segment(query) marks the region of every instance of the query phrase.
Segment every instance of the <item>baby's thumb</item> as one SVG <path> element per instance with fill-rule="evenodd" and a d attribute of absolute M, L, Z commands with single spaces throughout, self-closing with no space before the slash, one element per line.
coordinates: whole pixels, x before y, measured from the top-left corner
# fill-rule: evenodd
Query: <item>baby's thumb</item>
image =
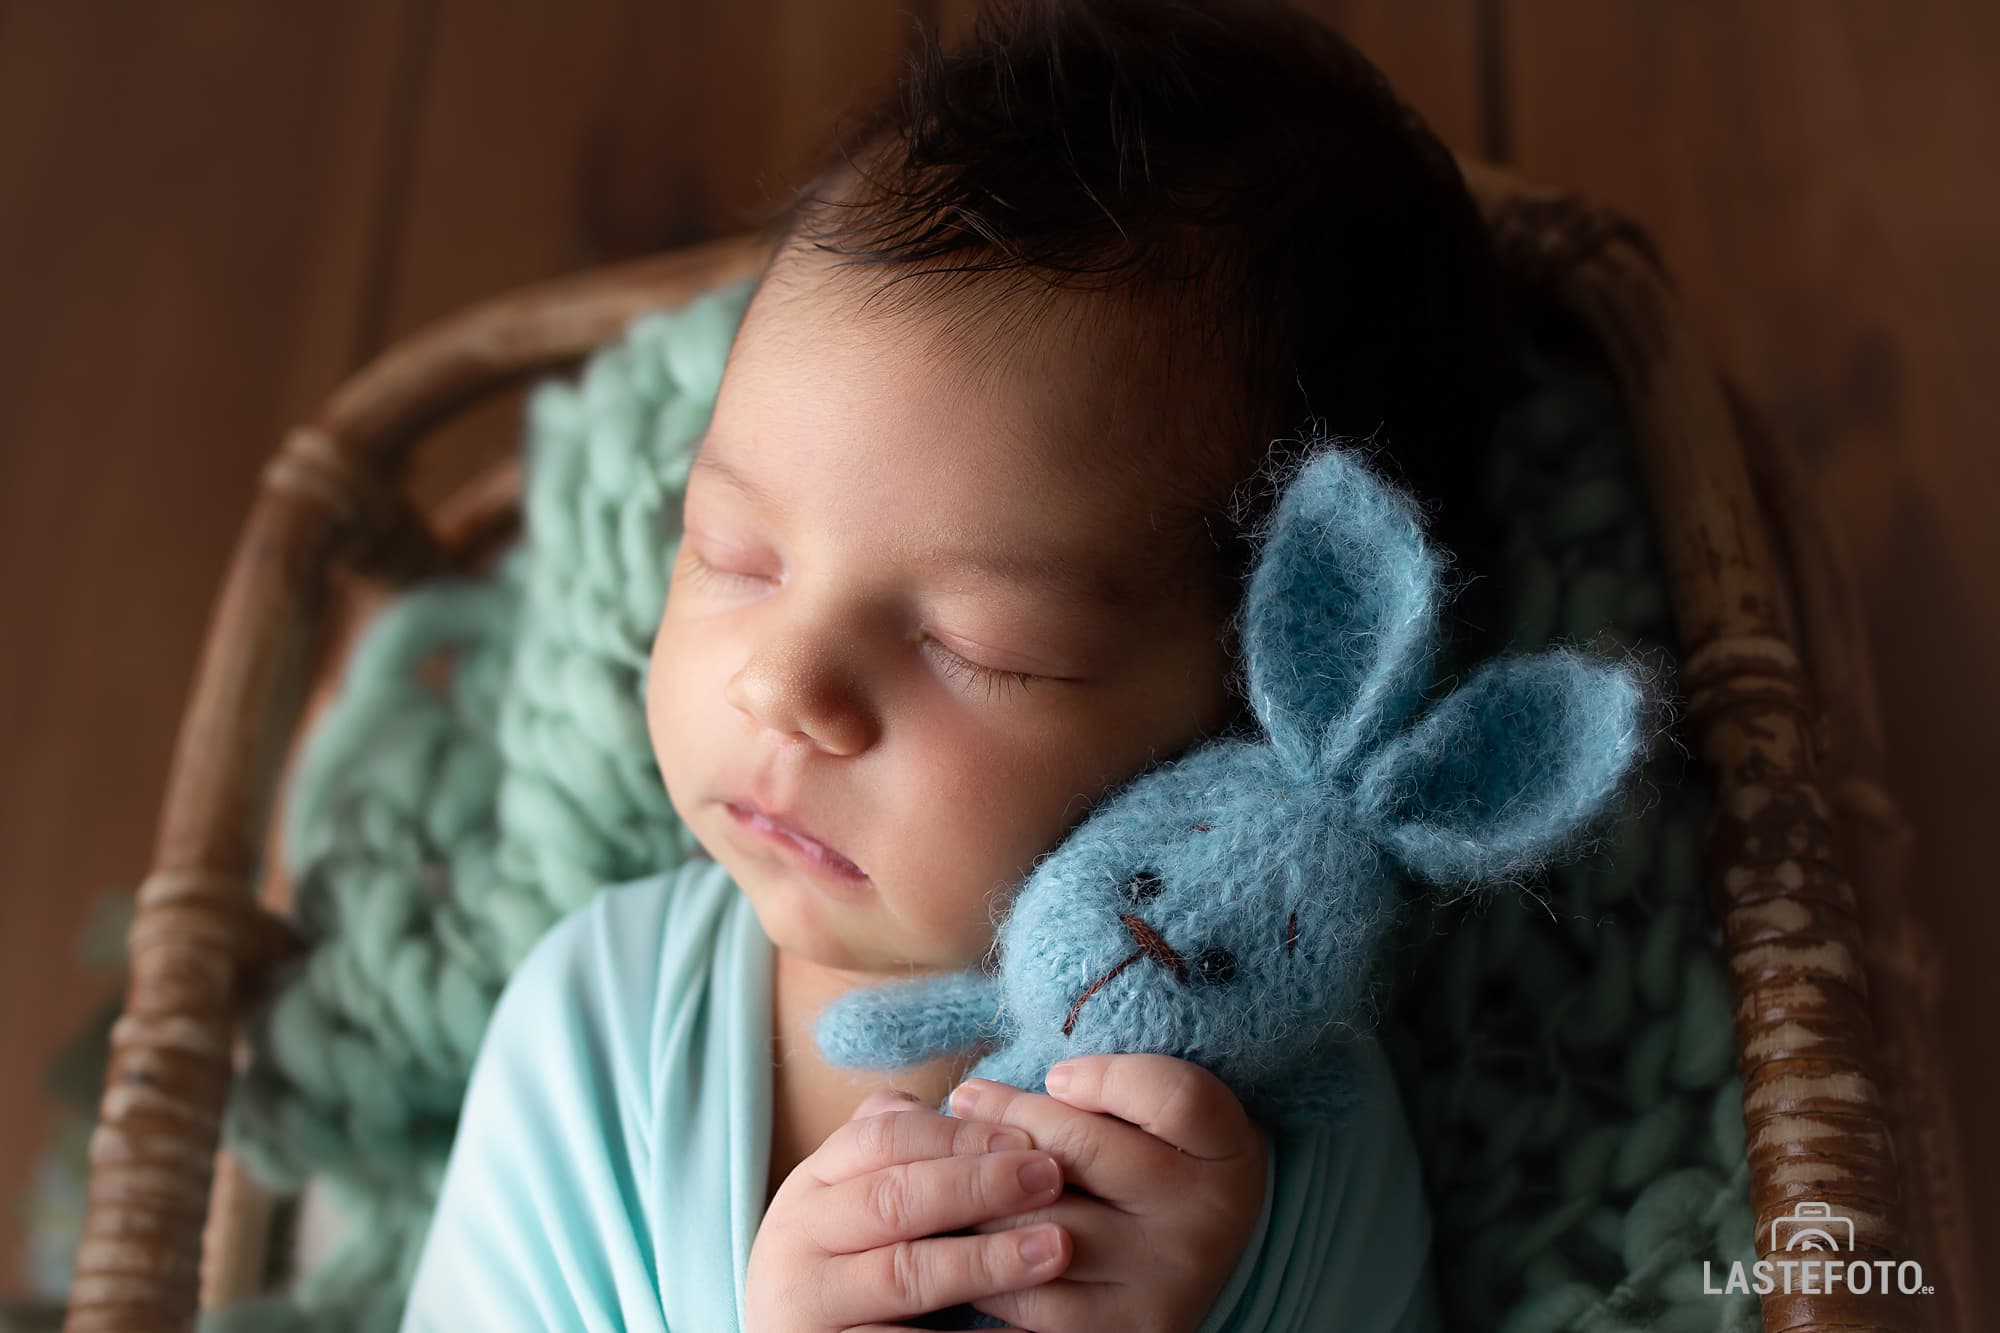
<path fill-rule="evenodd" d="M 880 1113 L 916 1109 L 924 1104 L 913 1093 L 889 1087 L 882 1087 L 873 1090 L 865 1097 L 850 1116 L 850 1120 Z"/>

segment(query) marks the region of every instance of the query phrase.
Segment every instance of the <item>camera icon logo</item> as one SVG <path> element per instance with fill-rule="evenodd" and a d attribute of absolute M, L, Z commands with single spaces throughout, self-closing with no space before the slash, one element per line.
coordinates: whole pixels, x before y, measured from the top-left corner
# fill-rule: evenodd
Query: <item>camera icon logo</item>
<path fill-rule="evenodd" d="M 1772 1251 L 1852 1250 L 1854 1245 L 1854 1229 L 1852 1220 L 1832 1212 L 1828 1204 L 1821 1202 L 1799 1202 L 1790 1215 L 1773 1219 L 1771 1231 L 1771 1247 Z"/>

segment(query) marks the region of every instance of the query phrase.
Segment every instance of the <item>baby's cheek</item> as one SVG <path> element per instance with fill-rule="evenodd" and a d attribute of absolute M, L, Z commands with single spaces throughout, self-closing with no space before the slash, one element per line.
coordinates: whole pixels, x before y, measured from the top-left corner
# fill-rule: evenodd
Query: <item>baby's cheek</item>
<path fill-rule="evenodd" d="M 649 736 L 656 759 L 664 772 L 673 727 L 670 715 L 671 693 L 675 678 L 669 651 L 663 641 L 656 640 L 653 653 L 647 665 L 644 692 L 644 706 Z"/>
<path fill-rule="evenodd" d="M 897 851 L 894 880 L 905 918 L 916 924 L 915 938 L 930 941 L 924 962 L 940 967 L 971 968 L 986 959 L 996 936 L 995 918 L 1002 914 L 1039 855 L 1052 843 L 1039 794 L 1018 790 L 1011 795 L 994 792 L 978 803 L 952 807 L 939 806 L 932 817 L 911 821 L 910 827 L 925 830 Z"/>
<path fill-rule="evenodd" d="M 700 664 L 685 660 L 669 627 L 663 627 L 648 665 L 644 709 L 653 756 L 677 815 L 689 822 L 702 792 L 698 789 L 706 757 L 714 747 L 713 739 L 703 735 L 705 713 L 694 696 L 693 678 Z M 706 725 L 713 726 L 718 715 L 712 708 Z"/>

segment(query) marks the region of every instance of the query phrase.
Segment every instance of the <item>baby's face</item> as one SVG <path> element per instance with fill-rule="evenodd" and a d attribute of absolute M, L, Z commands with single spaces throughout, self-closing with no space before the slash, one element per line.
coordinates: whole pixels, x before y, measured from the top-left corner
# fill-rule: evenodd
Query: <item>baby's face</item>
<path fill-rule="evenodd" d="M 1226 608 L 1208 583 L 1182 573 L 1193 554 L 1166 550 L 1148 515 L 1166 499 L 1165 460 L 1106 478 L 1085 467 L 1097 437 L 1156 418 L 1159 405 L 1120 399 L 1121 375 L 1066 331 L 1032 339 L 980 373 L 963 353 L 933 350 L 909 317 L 856 319 L 857 299 L 766 285 L 752 302 L 728 362 L 709 432 L 687 483 L 684 536 L 651 661 L 647 707 L 651 737 L 674 809 L 747 895 L 777 948 L 837 971 L 892 974 L 973 967 L 993 944 L 992 912 L 1108 788 L 1226 724 L 1234 712 L 1221 633 Z M 785 809 L 866 875 L 858 879 L 809 868 L 745 828 L 729 805 L 747 800 Z"/>

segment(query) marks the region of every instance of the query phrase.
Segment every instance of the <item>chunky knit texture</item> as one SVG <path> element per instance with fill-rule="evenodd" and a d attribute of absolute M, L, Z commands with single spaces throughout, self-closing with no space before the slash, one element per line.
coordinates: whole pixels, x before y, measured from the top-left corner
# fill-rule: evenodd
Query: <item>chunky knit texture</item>
<path fill-rule="evenodd" d="M 1526 893 L 1418 905 L 1385 966 L 1384 1038 L 1415 1126 L 1435 1215 L 1439 1289 L 1449 1328 L 1507 1333 L 1755 1333 L 1763 1324 L 1755 1295 L 1704 1293 L 1701 1265 L 1755 1260 L 1754 1225 L 1729 985 L 1700 870 L 1711 795 L 1701 771 L 1671 733 L 1656 735 L 1631 806 L 1599 850 L 1530 882 Z M 1665 579 L 1622 403 L 1598 367 L 1560 359 L 1551 348 L 1523 338 L 1514 347 L 1525 390 L 1503 419 L 1486 459 L 1486 496 L 1497 540 L 1495 630 L 1453 644 L 1457 661 L 1499 648 L 1532 652 L 1553 642 L 1593 640 L 1661 660 L 1674 639 Z"/>
<path fill-rule="evenodd" d="M 358 642 L 337 698 L 312 733 L 285 804 L 285 848 L 299 920 L 317 945 L 252 1028 L 254 1060 L 234 1091 L 224 1137 L 256 1174 L 288 1193 L 313 1174 L 355 1223 L 343 1248 L 286 1302 L 261 1302 L 209 1320 L 212 1329 L 394 1329 L 432 1209 L 473 1058 L 505 979 L 549 926 L 601 888 L 683 862 L 699 846 L 672 810 L 650 749 L 640 686 L 676 553 L 690 445 L 705 427 L 751 284 L 741 281 L 679 309 L 650 315 L 591 357 L 578 382 L 546 381 L 528 404 L 523 540 L 507 550 L 491 579 L 434 579 L 391 603 Z M 443 692 L 423 684 L 423 671 L 442 653 L 453 663 Z"/>
<path fill-rule="evenodd" d="M 968 1073 L 1041 1093 L 1048 1068 L 1065 1057 L 1114 1052 L 1166 1053 L 1208 1067 L 1267 1123 L 1346 1120 L 1353 1077 L 1341 1044 L 1373 1021 L 1366 1002 L 1381 939 L 1395 917 L 1401 869 L 1435 882 L 1469 885 L 1534 872 L 1565 851 L 1610 804 L 1646 744 L 1644 691 L 1635 669 L 1561 650 L 1492 660 L 1412 722 L 1440 635 L 1441 559 L 1427 546 L 1415 506 L 1345 448 L 1322 448 L 1292 474 L 1262 538 L 1241 615 L 1250 702 L 1266 738 L 1211 740 L 1141 773 L 1107 796 L 1027 877 L 997 933 L 998 966 L 850 991 L 822 1009 L 815 1036 L 831 1063 L 883 1069 L 925 1061 L 981 1038 L 998 1042 Z"/>
<path fill-rule="evenodd" d="M 283 799 L 298 915 L 317 943 L 252 1027 L 252 1068 L 234 1092 L 226 1138 L 257 1173 L 288 1195 L 310 1177 L 346 1223 L 338 1251 L 280 1297 L 205 1316 L 204 1330 L 394 1330 L 432 1206 L 464 1081 L 501 978 L 563 903 L 620 878 L 668 867 L 694 847 L 666 804 L 646 739 L 638 680 L 678 541 L 679 490 L 748 289 L 744 286 L 648 318 L 592 356 L 580 380 L 545 383 L 530 404 L 525 538 L 487 579 L 434 581 L 405 593 L 368 627 Z M 1391 937 L 1381 981 L 1386 1037 L 1414 1121 L 1437 1222 L 1438 1286 L 1455 1328 L 1525 1333 L 1650 1328 L 1745 1333 L 1757 1327 L 1756 1300 L 1700 1293 L 1700 1261 L 1751 1257 L 1752 1224 L 1727 984 L 1697 873 L 1707 793 L 1674 745 L 1654 744 L 1647 771 L 1652 801 L 1621 815 L 1602 851 L 1548 876 L 1523 877 L 1527 892 L 1417 905 Z M 1508 554 L 1497 583 L 1511 623 L 1506 638 L 1442 646 L 1440 663 L 1610 634 L 1617 644 L 1672 643 L 1665 592 L 1616 398 L 1600 378 L 1550 363 L 1525 339 L 1519 346 L 1534 390 L 1507 419 L 1491 457 L 1491 502 Z M 442 689 L 424 682 L 441 653 L 453 664 Z"/>

